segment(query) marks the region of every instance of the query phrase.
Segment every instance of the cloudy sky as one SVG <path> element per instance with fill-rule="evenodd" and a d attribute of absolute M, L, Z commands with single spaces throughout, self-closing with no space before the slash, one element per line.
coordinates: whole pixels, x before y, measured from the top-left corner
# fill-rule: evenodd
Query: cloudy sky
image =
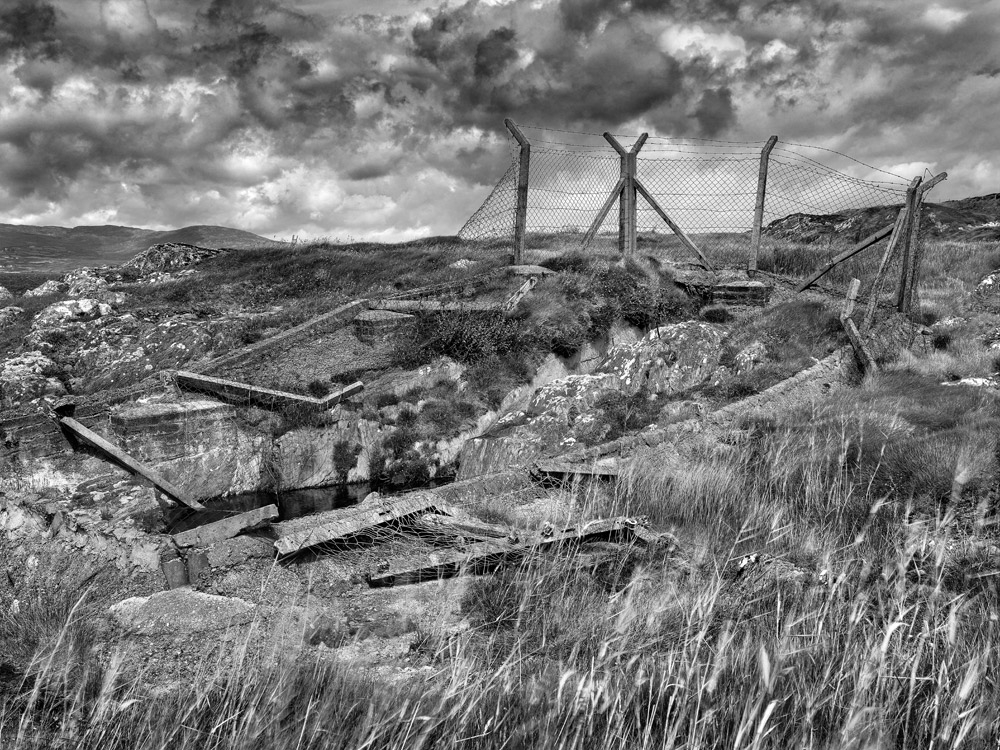
<path fill-rule="evenodd" d="M 833 148 L 904 176 L 945 169 L 951 177 L 933 196 L 938 200 L 1000 191 L 1000 7 L 996 0 L 743 0 L 0 0 L 0 222 L 65 225 L 112 223 L 165 229 L 193 224 L 225 224 L 269 236 L 396 239 L 456 232 L 501 175 L 509 158 L 503 118 L 552 128 L 760 141 L 768 136 Z"/>

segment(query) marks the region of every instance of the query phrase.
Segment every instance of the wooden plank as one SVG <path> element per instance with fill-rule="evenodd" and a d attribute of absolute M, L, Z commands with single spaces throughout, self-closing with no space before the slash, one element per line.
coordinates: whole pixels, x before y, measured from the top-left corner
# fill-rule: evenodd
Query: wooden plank
<path fill-rule="evenodd" d="M 753 278 L 757 270 L 766 192 L 766 186 L 770 154 L 776 144 L 778 139 L 776 135 L 771 135 L 762 150 L 760 160 L 755 208 L 751 237 L 751 246 L 748 261 L 747 271 L 749 277 Z"/>
<path fill-rule="evenodd" d="M 908 289 L 908 298 L 906 302 L 906 311 L 911 311 L 915 306 L 919 307 L 918 293 L 924 248 L 919 238 L 921 215 L 924 195 L 935 186 L 947 177 L 947 172 L 942 172 L 920 185 L 917 197 L 915 218 L 911 226 L 910 243 L 913 249 L 913 257 Z"/>
<path fill-rule="evenodd" d="M 247 530 L 278 518 L 279 514 L 277 506 L 272 504 L 264 507 L 256 509 L 210 523 L 173 535 L 174 542 L 180 547 L 192 547 L 205 546 L 234 537 Z"/>
<path fill-rule="evenodd" d="M 394 501 L 368 507 L 356 508 L 348 510 L 335 510 L 296 520 L 274 525 L 279 537 L 274 543 L 279 554 L 286 555 L 320 544 L 341 542 L 360 533 L 395 523 L 406 517 L 425 512 L 436 510 L 437 499 L 428 493 L 417 492 Z"/>
<path fill-rule="evenodd" d="M 504 527 L 479 522 L 474 519 L 462 519 L 438 513 L 426 513 L 407 520 L 406 531 L 422 538 L 432 540 L 436 543 L 454 544 L 461 538 L 471 542 L 494 541 L 504 539 L 511 533 Z"/>
<path fill-rule="evenodd" d="M 895 224 L 883 228 L 865 238 L 849 249 L 841 253 L 825 264 L 799 285 L 796 290 L 797 294 L 804 291 L 835 267 L 845 261 L 892 234 L 895 228 Z"/>
<path fill-rule="evenodd" d="M 467 546 L 467 550 L 431 555 L 416 565 L 412 564 L 368 574 L 369 586 L 390 586 L 402 583 L 411 583 L 456 575 L 465 572 L 489 571 L 503 564 L 517 561 L 537 551 L 568 544 L 578 544 L 582 542 L 622 538 L 647 543 L 650 538 L 659 538 L 644 530 L 636 535 L 637 526 L 632 519 L 620 517 L 593 521 L 581 526 L 566 527 L 559 531 L 533 534 L 522 543 L 498 542 L 483 542 Z"/>
<path fill-rule="evenodd" d="M 540 472 L 548 474 L 567 474 L 593 476 L 617 477 L 620 469 L 616 466 L 601 466 L 594 463 L 576 463 L 567 461 L 551 460 L 536 461 L 535 466 Z"/>
<path fill-rule="evenodd" d="M 582 242 L 581 249 L 585 249 L 589 246 L 600 227 L 606 218 L 612 206 L 621 194 L 627 182 L 626 178 L 622 176 L 615 185 L 584 237 Z"/>
<path fill-rule="evenodd" d="M 517 141 L 519 145 L 519 166 L 516 201 L 514 251 L 513 263 L 516 265 L 522 262 L 525 241 L 530 163 L 530 143 L 513 121 L 508 118 L 504 120 L 505 125 Z"/>
<path fill-rule="evenodd" d="M 698 256 L 701 260 L 705 268 L 714 273 L 716 272 L 714 268 L 700 249 L 666 213 L 638 179 L 635 179 L 635 185 L 636 189 L 684 245 Z"/>
<path fill-rule="evenodd" d="M 142 476 L 151 482 L 154 487 L 170 497 L 195 510 L 205 510 L 204 506 L 183 492 L 163 478 L 160 474 L 150 467 L 136 459 L 71 417 L 63 417 L 58 420 L 60 425 L 81 441 L 104 454 L 114 462 L 132 473 Z"/>
<path fill-rule="evenodd" d="M 917 218 L 920 199 L 919 185 L 922 181 L 922 177 L 916 177 L 907 191 L 907 206 L 908 210 L 907 221 L 902 233 L 902 259 L 899 283 L 897 289 L 896 302 L 897 310 L 902 312 L 909 285 L 911 262 L 911 242 L 913 222 Z"/>

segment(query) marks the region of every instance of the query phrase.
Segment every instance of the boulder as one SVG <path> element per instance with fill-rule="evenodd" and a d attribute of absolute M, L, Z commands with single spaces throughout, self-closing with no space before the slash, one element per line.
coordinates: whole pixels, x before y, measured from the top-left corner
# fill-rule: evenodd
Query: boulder
<path fill-rule="evenodd" d="M 104 279 L 98 276 L 90 269 L 85 268 L 68 272 L 61 281 L 67 285 L 67 295 L 71 297 L 94 297 L 107 290 L 108 284 Z"/>
<path fill-rule="evenodd" d="M 754 369 L 768 358 L 765 345 L 759 341 L 755 341 L 750 344 L 741 350 L 734 356 L 733 367 L 737 375 L 746 373 Z"/>
<path fill-rule="evenodd" d="M 15 296 L 6 288 L 0 285 L 0 301 L 1 301 L 13 298 Z"/>
<path fill-rule="evenodd" d="M 21 315 L 24 313 L 24 309 L 19 307 L 9 306 L 8 307 L 0 308 L 0 328 L 8 326 Z"/>
<path fill-rule="evenodd" d="M 979 309 L 988 312 L 1000 312 L 1000 268 L 988 274 L 981 279 L 973 291 L 972 296 L 974 302 Z"/>
<path fill-rule="evenodd" d="M 24 293 L 23 297 L 37 297 L 63 293 L 66 289 L 67 285 L 60 281 L 53 280 L 49 280 L 37 287 Z"/>
<path fill-rule="evenodd" d="M 156 593 L 148 597 L 131 597 L 111 606 L 109 612 L 114 621 L 127 632 L 142 635 L 181 635 L 223 631 L 232 627 L 248 623 L 252 619 L 254 606 L 243 599 L 207 594 L 183 587 Z"/>
<path fill-rule="evenodd" d="M 86 298 L 69 300 L 55 303 L 44 308 L 36 317 L 32 325 L 33 331 L 45 328 L 58 328 L 68 323 L 88 321 L 110 314 L 113 310 L 109 304 Z"/>
<path fill-rule="evenodd" d="M 207 248 L 181 243 L 163 243 L 151 247 L 135 256 L 123 265 L 123 269 L 128 269 L 135 272 L 141 277 L 156 272 L 170 271 L 198 263 L 219 254 L 224 251 L 219 249 Z"/>
<path fill-rule="evenodd" d="M 8 359 L 0 365 L 0 402 L 5 408 L 44 396 L 56 396 L 65 394 L 66 390 L 62 383 L 52 376 L 59 370 L 56 364 L 50 359 L 38 351 L 29 351 Z"/>

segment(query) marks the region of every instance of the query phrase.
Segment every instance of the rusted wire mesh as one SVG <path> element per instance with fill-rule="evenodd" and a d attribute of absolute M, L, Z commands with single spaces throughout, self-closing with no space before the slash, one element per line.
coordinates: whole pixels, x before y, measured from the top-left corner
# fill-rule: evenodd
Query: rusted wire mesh
<path fill-rule="evenodd" d="M 760 268 L 803 276 L 859 239 L 892 222 L 905 194 L 907 180 L 836 152 L 779 141 L 770 156 L 764 212 Z M 651 136 L 638 153 L 636 177 L 660 207 L 714 263 L 720 266 L 744 267 L 750 247 L 761 153 L 765 143 L 672 138 Z M 520 126 L 531 144 L 525 247 L 578 247 L 620 178 L 620 157 L 601 135 Z M 510 141 L 511 164 L 487 200 L 459 232 L 467 240 L 490 241 L 503 248 L 513 249 L 519 149 L 515 140 Z M 636 216 L 639 251 L 660 248 L 672 255 L 691 256 L 653 207 L 639 195 Z M 618 248 L 619 212 L 617 200 L 598 228 L 589 251 L 614 253 Z M 865 265 L 878 266 L 880 250 L 868 251 Z M 615 135 L 626 150 L 636 142 L 637 136 Z"/>

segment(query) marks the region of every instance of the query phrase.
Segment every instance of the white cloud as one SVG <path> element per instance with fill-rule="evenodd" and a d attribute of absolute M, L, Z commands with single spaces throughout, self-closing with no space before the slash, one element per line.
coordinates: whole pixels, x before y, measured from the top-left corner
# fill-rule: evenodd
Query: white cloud
<path fill-rule="evenodd" d="M 747 55 L 747 47 L 742 37 L 727 31 L 718 32 L 706 31 L 700 26 L 671 26 L 662 33 L 659 40 L 661 49 L 675 57 L 684 60 L 689 60 L 699 56 L 707 56 L 716 64 L 739 66 L 744 63 Z"/>
<path fill-rule="evenodd" d="M 943 31 L 949 31 L 963 21 L 968 16 L 968 12 L 935 4 L 927 8 L 922 16 L 922 20 L 927 24 Z"/>

